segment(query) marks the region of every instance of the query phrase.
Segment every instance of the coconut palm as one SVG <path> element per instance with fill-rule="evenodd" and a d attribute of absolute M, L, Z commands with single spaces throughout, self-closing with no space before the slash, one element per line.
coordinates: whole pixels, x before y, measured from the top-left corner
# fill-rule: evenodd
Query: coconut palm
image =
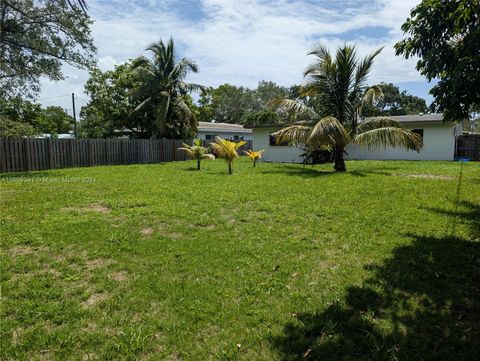
<path fill-rule="evenodd" d="M 253 167 L 255 167 L 258 160 L 261 159 L 265 150 L 254 151 L 250 149 L 248 151 L 244 151 L 244 152 L 253 162 Z"/>
<path fill-rule="evenodd" d="M 201 170 L 201 160 L 215 160 L 215 156 L 213 154 L 209 154 L 207 148 L 202 146 L 202 143 L 200 139 L 195 139 L 192 146 L 185 143 L 183 143 L 183 147 L 178 148 L 178 150 L 185 152 L 189 158 L 197 160 L 197 170 Z"/>
<path fill-rule="evenodd" d="M 141 102 L 134 111 L 144 114 L 154 114 L 151 134 L 153 138 L 164 138 L 168 125 L 178 127 L 179 125 L 187 128 L 193 133 L 197 131 L 197 120 L 185 101 L 187 94 L 193 91 L 203 91 L 207 89 L 198 84 L 184 82 L 189 72 L 198 73 L 198 66 L 191 60 L 185 57 L 177 61 L 173 39 L 170 39 L 166 45 L 162 40 L 149 46 L 146 50 L 150 51 L 153 55 L 152 59 L 143 56 L 134 60 L 133 65 L 140 83 L 139 87 L 133 92 Z"/>
<path fill-rule="evenodd" d="M 279 99 L 272 102 L 273 106 L 287 111 L 297 122 L 280 130 L 274 134 L 279 142 L 288 142 L 292 144 L 312 149 L 319 149 L 327 144 L 333 148 L 334 167 L 336 171 L 346 171 L 344 158 L 345 148 L 349 142 L 369 149 L 390 147 L 402 147 L 406 149 L 419 151 L 422 146 L 422 139 L 417 134 L 405 129 L 398 123 L 391 119 L 385 118 L 376 118 L 365 121 L 361 121 L 360 115 L 364 104 L 373 103 L 383 95 L 379 86 L 366 87 L 366 80 L 373 64 L 373 60 L 380 52 L 382 48 L 362 59 L 358 59 L 355 47 L 346 45 L 338 48 L 334 59 L 326 47 L 319 45 L 308 55 L 314 55 L 317 59 L 305 69 L 304 75 L 307 79 L 307 83 L 303 90 L 303 95 L 309 98 L 309 105 L 300 100 L 284 99 Z"/>
<path fill-rule="evenodd" d="M 236 159 L 240 156 L 237 151 L 239 147 L 240 147 L 247 143 L 244 141 L 235 142 L 223 139 L 219 137 L 216 137 L 215 142 L 211 143 L 210 144 L 213 150 L 213 153 L 219 158 L 223 158 L 227 162 L 228 168 L 228 173 L 233 175 L 233 170 L 232 166 L 235 159 Z"/>

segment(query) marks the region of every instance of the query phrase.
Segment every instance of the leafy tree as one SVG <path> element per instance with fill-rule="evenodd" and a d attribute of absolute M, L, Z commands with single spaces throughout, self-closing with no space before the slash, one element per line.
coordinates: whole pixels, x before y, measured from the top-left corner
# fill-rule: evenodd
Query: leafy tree
<path fill-rule="evenodd" d="M 199 116 L 201 120 L 209 122 L 213 120 L 217 122 L 244 124 L 251 124 L 262 123 L 269 121 L 274 124 L 278 123 L 283 114 L 277 114 L 268 108 L 268 103 L 274 99 L 287 97 L 289 92 L 286 88 L 282 87 L 271 81 L 260 81 L 256 89 L 251 89 L 244 87 L 239 87 L 229 84 L 223 84 L 216 88 L 211 87 L 199 98 Z"/>
<path fill-rule="evenodd" d="M 247 156 L 249 158 L 253 161 L 253 167 L 255 167 L 258 160 L 261 159 L 265 150 L 254 151 L 250 149 L 248 151 L 244 151 L 244 152 Z"/>
<path fill-rule="evenodd" d="M 378 118 L 358 124 L 358 117 L 361 106 L 365 103 L 371 103 L 381 96 L 381 89 L 376 86 L 367 88 L 366 80 L 372 66 L 374 58 L 380 53 L 381 48 L 363 59 L 358 59 L 354 46 L 344 46 L 338 48 L 334 59 L 326 48 L 320 45 L 309 54 L 316 56 L 316 60 L 308 66 L 305 72 L 308 82 L 304 89 L 304 95 L 314 98 L 314 106 L 309 106 L 299 100 L 281 99 L 273 102 L 273 106 L 282 107 L 302 121 L 302 124 L 295 124 L 282 129 L 274 134 L 277 138 L 277 142 L 290 142 L 296 145 L 304 146 L 308 149 L 320 149 L 327 145 L 332 146 L 336 171 L 346 171 L 344 156 L 346 145 L 351 142 L 370 149 L 390 146 L 416 150 L 420 149 L 422 145 L 421 139 L 418 135 L 403 128 L 395 121 L 385 118 Z"/>
<path fill-rule="evenodd" d="M 410 16 L 402 26 L 402 30 L 409 36 L 395 45 L 397 55 L 403 54 L 406 58 L 418 56 L 417 69 L 430 81 L 438 77 L 438 83 L 429 91 L 434 97 L 434 104 L 435 110 L 443 112 L 446 120 L 453 121 L 467 119 L 470 111 L 480 109 L 480 0 L 424 0 L 410 12 Z"/>
<path fill-rule="evenodd" d="M 251 90 L 244 87 L 238 87 L 228 84 L 222 84 L 211 92 L 211 112 L 212 120 L 223 123 L 241 123 L 243 115 L 249 110 L 255 109 L 255 101 Z"/>
<path fill-rule="evenodd" d="M 391 83 L 382 83 L 378 85 L 380 88 L 383 96 L 376 101 L 375 104 L 367 104 L 362 109 L 362 115 L 367 116 L 383 116 L 392 115 L 390 116 L 398 115 L 417 114 L 423 112 L 427 112 L 428 108 L 424 99 L 409 94 L 405 91 L 400 92 L 399 88 Z"/>
<path fill-rule="evenodd" d="M 185 143 L 183 143 L 183 147 L 177 148 L 186 153 L 188 157 L 197 161 L 197 170 L 201 170 L 201 160 L 215 160 L 215 156 L 213 154 L 209 154 L 207 148 L 202 146 L 202 141 L 199 139 L 195 139 L 192 146 Z"/>
<path fill-rule="evenodd" d="M 32 137 L 39 134 L 41 133 L 30 124 L 12 120 L 12 119 L 5 117 L 0 117 L 0 138 L 15 138 Z"/>
<path fill-rule="evenodd" d="M 40 134 L 49 134 L 54 138 L 60 133 L 66 133 L 70 130 L 73 123 L 73 118 L 64 111 L 61 107 L 51 106 L 43 108 L 39 105 L 23 99 L 16 97 L 10 99 L 0 98 L 0 122 L 2 125 L 2 134 L 11 137 L 17 136 L 22 137 L 32 136 Z"/>
<path fill-rule="evenodd" d="M 39 77 L 46 77 L 52 80 L 60 80 L 64 78 L 61 69 L 63 63 L 82 68 L 90 68 L 94 63 L 94 54 L 96 50 L 91 37 L 89 28 L 92 22 L 78 4 L 74 3 L 69 4 L 64 0 L 46 0 L 42 1 L 28 0 L 1 0 L 0 8 L 0 96 L 7 97 L 23 96 L 32 97 L 39 91 Z"/>
<path fill-rule="evenodd" d="M 263 109 L 256 112 L 252 112 L 245 114 L 242 118 L 242 124 L 251 125 L 258 125 L 277 124 L 281 123 L 281 119 L 278 113 L 273 111 L 270 109 Z"/>
<path fill-rule="evenodd" d="M 123 64 L 115 66 L 114 70 L 104 72 L 97 68 L 93 69 L 90 73 L 90 77 L 85 84 L 85 91 L 90 97 L 90 102 L 81 110 L 80 115 L 82 119 L 81 124 L 81 136 L 87 137 L 102 138 L 113 136 L 116 130 L 120 130 L 127 129 L 132 132 L 134 136 L 139 138 L 148 137 L 148 130 L 152 128 L 148 123 L 149 118 L 139 113 L 134 113 L 135 108 L 139 105 L 139 101 L 135 99 L 131 90 L 140 85 L 130 61 Z"/>
<path fill-rule="evenodd" d="M 239 157 L 237 150 L 247 142 L 244 141 L 234 142 L 217 137 L 214 143 L 210 143 L 213 150 L 214 155 L 220 158 L 224 158 L 227 163 L 228 167 L 228 173 L 233 174 L 233 161 Z"/>
<path fill-rule="evenodd" d="M 74 122 L 73 117 L 66 113 L 64 109 L 58 106 L 49 106 L 43 109 L 37 118 L 35 124 L 35 128 L 40 130 L 43 134 L 49 134 L 55 137 L 59 134 L 63 134 L 68 133 L 72 130 L 72 126 Z"/>
<path fill-rule="evenodd" d="M 198 72 L 198 66 L 192 61 L 186 58 L 177 60 L 174 45 L 172 38 L 166 44 L 161 40 L 146 49 L 152 53 L 153 57 L 149 59 L 143 56 L 133 61 L 133 67 L 136 71 L 138 83 L 134 93 L 135 97 L 142 102 L 134 109 L 138 116 L 144 116 L 151 119 L 149 123 L 152 127 L 148 131 L 153 138 L 172 137 L 183 137 L 186 133 L 195 134 L 197 129 L 197 120 L 192 112 L 191 108 L 187 105 L 185 96 L 194 91 L 202 91 L 207 89 L 203 86 L 192 83 L 186 83 L 185 79 L 189 72 Z"/>

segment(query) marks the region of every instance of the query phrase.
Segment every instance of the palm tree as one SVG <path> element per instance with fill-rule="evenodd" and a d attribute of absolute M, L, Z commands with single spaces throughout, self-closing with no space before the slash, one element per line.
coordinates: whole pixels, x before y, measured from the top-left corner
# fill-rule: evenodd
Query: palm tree
<path fill-rule="evenodd" d="M 185 152 L 189 158 L 197 160 L 197 170 L 201 170 L 201 160 L 215 160 L 215 155 L 207 153 L 207 148 L 202 146 L 202 143 L 200 139 L 195 139 L 192 146 L 185 143 L 183 143 L 183 147 L 177 149 Z"/>
<path fill-rule="evenodd" d="M 255 167 L 258 160 L 261 159 L 265 150 L 254 151 L 250 149 L 248 151 L 244 151 L 244 152 L 253 162 L 253 167 Z"/>
<path fill-rule="evenodd" d="M 197 120 L 185 101 L 185 96 L 192 91 L 205 91 L 206 87 L 192 83 L 186 83 L 185 78 L 189 72 L 198 73 L 198 66 L 191 60 L 185 57 L 177 61 L 176 57 L 173 39 L 171 37 L 166 45 L 162 40 L 149 46 L 146 50 L 152 52 L 153 56 L 151 60 L 143 56 L 134 60 L 133 65 L 140 83 L 138 88 L 133 91 L 141 102 L 136 108 L 136 112 L 152 114 L 153 121 L 151 132 L 152 138 L 164 138 L 168 126 L 179 126 L 171 124 L 179 124 L 189 129 L 192 133 L 197 131 Z"/>
<path fill-rule="evenodd" d="M 362 106 L 367 103 L 373 103 L 383 95 L 379 86 L 366 87 L 366 80 L 372 66 L 374 58 L 379 54 L 382 48 L 362 59 L 358 59 L 355 47 L 346 45 L 338 48 L 334 60 L 326 47 L 319 45 L 308 55 L 314 55 L 317 59 L 305 69 L 304 76 L 308 79 L 301 95 L 309 99 L 308 105 L 300 100 L 284 99 L 278 99 L 272 102 L 272 106 L 284 109 L 298 121 L 294 124 L 286 127 L 273 134 L 277 137 L 277 142 L 289 142 L 294 145 L 305 146 L 311 149 L 319 149 L 323 146 L 331 146 L 333 150 L 334 165 L 335 171 L 346 171 L 344 158 L 345 148 L 350 142 L 369 149 L 391 147 L 402 147 L 406 149 L 419 151 L 423 145 L 421 137 L 414 133 L 405 129 L 398 123 L 391 119 L 385 118 L 376 118 L 365 121 L 359 122 Z"/>
<path fill-rule="evenodd" d="M 214 154 L 219 158 L 223 158 L 227 162 L 228 168 L 228 173 L 233 175 L 233 169 L 232 167 L 233 161 L 239 157 L 237 149 L 247 143 L 244 141 L 235 142 L 223 139 L 217 136 L 215 142 L 210 143 Z"/>

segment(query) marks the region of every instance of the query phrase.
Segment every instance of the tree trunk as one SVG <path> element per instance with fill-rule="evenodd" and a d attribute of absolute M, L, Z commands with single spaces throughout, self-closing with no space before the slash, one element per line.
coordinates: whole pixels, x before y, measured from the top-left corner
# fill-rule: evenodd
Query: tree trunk
<path fill-rule="evenodd" d="M 253 167 L 257 166 L 256 165 L 257 160 L 255 158 L 253 161 Z"/>
<path fill-rule="evenodd" d="M 233 174 L 232 163 L 230 160 L 228 163 L 228 172 L 229 174 Z"/>
<path fill-rule="evenodd" d="M 197 159 L 197 170 L 200 170 L 201 168 L 201 160 L 199 159 Z"/>
<path fill-rule="evenodd" d="M 335 171 L 340 172 L 344 172 L 346 171 L 346 167 L 344 159 L 344 147 L 340 146 L 335 148 L 334 159 L 334 167 Z"/>

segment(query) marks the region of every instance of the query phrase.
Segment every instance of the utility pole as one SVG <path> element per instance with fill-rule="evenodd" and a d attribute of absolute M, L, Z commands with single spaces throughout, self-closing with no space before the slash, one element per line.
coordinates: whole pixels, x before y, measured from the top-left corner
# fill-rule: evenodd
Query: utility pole
<path fill-rule="evenodd" d="M 75 102 L 74 93 L 72 93 L 72 104 L 73 110 L 74 128 L 74 136 L 76 140 L 77 138 L 77 123 L 76 119 Z"/>

